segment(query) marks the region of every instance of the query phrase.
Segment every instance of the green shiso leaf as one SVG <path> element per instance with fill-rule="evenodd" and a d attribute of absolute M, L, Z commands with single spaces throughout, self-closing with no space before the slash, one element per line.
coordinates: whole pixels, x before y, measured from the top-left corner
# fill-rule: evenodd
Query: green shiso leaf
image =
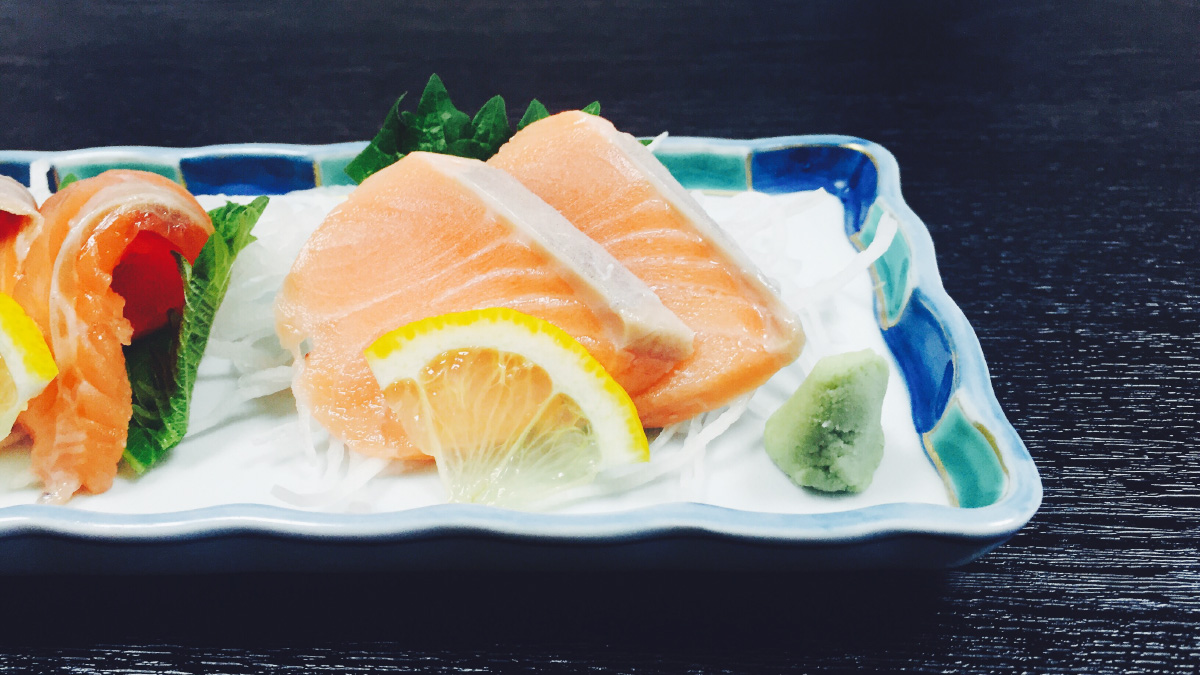
<path fill-rule="evenodd" d="M 533 123 L 550 115 L 548 110 L 538 99 L 533 99 L 530 103 L 526 111 L 518 123 L 517 128 L 518 131 Z"/>
<path fill-rule="evenodd" d="M 373 145 L 369 145 L 343 169 L 356 183 L 360 183 L 375 172 L 399 160 L 402 155 L 398 154 L 388 154 Z"/>
<path fill-rule="evenodd" d="M 401 126 L 400 115 L 400 106 L 406 95 L 402 93 L 386 116 L 382 127 L 365 149 L 348 164 L 344 171 L 357 183 L 361 183 L 364 179 L 379 169 L 397 161 L 402 155 L 396 150 L 399 146 L 398 133 Z"/>
<path fill-rule="evenodd" d="M 582 108 L 582 112 L 598 116 L 600 113 L 600 105 L 599 101 L 595 101 Z"/>
<path fill-rule="evenodd" d="M 484 160 L 491 155 L 484 145 L 473 139 L 460 139 L 447 144 L 444 154 Z"/>
<path fill-rule="evenodd" d="M 72 183 L 80 179 L 75 173 L 69 173 L 59 181 L 57 189 L 62 190 L 63 189 Z"/>
<path fill-rule="evenodd" d="M 501 96 L 497 95 L 486 102 L 476 115 L 472 121 L 474 128 L 474 140 L 481 145 L 487 157 L 493 156 L 510 137 L 511 133 L 504 100 Z"/>
<path fill-rule="evenodd" d="M 254 238 L 251 231 L 266 207 L 269 198 L 261 196 L 245 206 L 231 203 L 209 212 L 215 230 L 192 265 L 179 256 L 179 266 L 185 289 L 185 303 L 182 313 L 173 315 L 169 326 L 139 340 L 125 349 L 126 366 L 133 393 L 133 414 L 130 423 L 124 458 L 137 473 L 144 473 L 164 458 L 184 437 L 187 430 L 190 405 L 198 368 L 208 340 L 213 320 L 229 286 L 234 259 Z"/>
<path fill-rule="evenodd" d="M 448 135 L 461 131 L 464 118 L 468 124 L 470 119 L 454 106 L 444 85 L 437 75 L 433 74 L 429 80 L 418 104 L 416 114 L 427 127 L 446 125 Z"/>
<path fill-rule="evenodd" d="M 504 99 L 497 95 L 487 101 L 473 118 L 455 107 L 441 79 L 435 74 L 430 77 L 414 112 L 401 110 L 403 95 L 395 103 L 384 120 L 383 126 L 368 145 L 347 166 L 345 171 L 355 182 L 360 183 L 374 173 L 394 163 L 410 152 L 417 151 L 440 153 L 485 160 L 494 155 L 512 135 Z M 551 114 L 543 104 L 534 98 L 516 126 L 517 131 Z M 599 102 L 594 102 L 582 110 L 599 115 Z"/>

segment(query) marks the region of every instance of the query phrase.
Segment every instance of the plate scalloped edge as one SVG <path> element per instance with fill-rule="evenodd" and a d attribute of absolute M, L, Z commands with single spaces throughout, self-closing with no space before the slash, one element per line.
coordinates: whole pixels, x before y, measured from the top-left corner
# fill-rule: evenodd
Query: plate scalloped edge
<path fill-rule="evenodd" d="M 485 507 L 451 504 L 380 514 L 324 514 L 263 505 L 236 504 L 152 515 L 108 514 L 47 505 L 12 506 L 0 510 L 0 538 L 50 536 L 91 543 L 174 543 L 261 534 L 280 541 L 361 542 L 422 542 L 449 536 L 541 544 L 620 544 L 692 537 L 806 550 L 830 546 L 841 547 L 833 559 L 871 566 L 943 567 L 963 564 L 1001 544 L 1028 521 L 1040 505 L 1043 490 L 1035 464 L 997 402 L 979 342 L 966 317 L 943 289 L 930 232 L 902 199 L 897 161 L 883 146 L 849 136 L 809 135 L 748 140 L 669 136 L 656 151 L 687 187 L 727 191 L 754 189 L 777 192 L 821 186 L 835 193 L 846 206 L 847 236 L 864 247 L 881 217 L 894 217 L 902 234 L 872 271 L 876 279 L 880 325 L 898 363 L 928 352 L 927 335 L 915 340 L 898 326 L 912 317 L 941 336 L 945 371 L 905 370 L 918 430 L 958 502 L 975 508 L 898 503 L 820 514 L 770 514 L 698 504 L 669 504 L 616 513 L 581 515 L 523 513 Z M 112 147 L 60 152 L 0 151 L 0 172 L 51 189 L 72 169 L 132 166 L 154 170 L 191 185 L 244 194 L 277 193 L 324 184 L 348 184 L 341 169 L 364 143 L 328 145 L 246 144 L 192 148 Z M 829 556 L 786 557 L 797 564 L 829 565 Z M 27 567 L 6 563 L 0 548 L 0 569 Z"/>

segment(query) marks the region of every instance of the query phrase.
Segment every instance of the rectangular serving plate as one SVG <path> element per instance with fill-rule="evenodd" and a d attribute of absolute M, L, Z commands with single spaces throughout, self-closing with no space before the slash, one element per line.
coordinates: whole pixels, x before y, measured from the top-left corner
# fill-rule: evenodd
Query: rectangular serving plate
<path fill-rule="evenodd" d="M 256 504 L 231 504 L 186 511 L 140 515 L 99 513 L 59 506 L 27 505 L 0 508 L 0 573 L 103 573 L 445 569 L 618 568 L 712 569 L 867 568 L 939 568 L 963 565 L 1003 543 L 1032 517 L 1041 502 L 1041 480 L 1027 449 L 998 406 L 977 337 L 961 311 L 943 290 L 929 232 L 901 197 L 898 166 L 887 149 L 859 138 L 821 135 L 741 140 L 670 137 L 654 150 L 687 189 L 784 193 L 822 188 L 843 202 L 846 234 L 859 249 L 869 245 L 882 218 L 895 219 L 899 234 L 873 267 L 879 328 L 906 382 L 915 427 L 957 506 L 893 503 L 820 514 L 763 513 L 692 503 L 674 503 L 603 514 L 533 514 L 472 505 L 448 504 L 377 514 L 316 513 Z M 0 152 L 0 172 L 40 190 L 53 191 L 65 176 L 89 177 L 110 168 L 137 168 L 169 176 L 197 194 L 278 194 L 325 185 L 353 184 L 342 170 L 364 143 L 316 146 L 249 144 L 186 149 L 115 147 L 53 153 L 22 151 Z"/>

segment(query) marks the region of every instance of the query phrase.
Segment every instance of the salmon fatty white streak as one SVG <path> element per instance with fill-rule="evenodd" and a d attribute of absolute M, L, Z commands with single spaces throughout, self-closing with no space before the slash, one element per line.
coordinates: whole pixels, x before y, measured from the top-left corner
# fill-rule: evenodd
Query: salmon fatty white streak
<path fill-rule="evenodd" d="M 415 151 L 367 179 L 329 216 L 306 243 L 282 287 L 276 303 L 277 329 L 282 345 L 298 356 L 293 388 L 298 404 L 334 435 L 363 453 L 406 459 L 425 457 L 408 440 L 386 406 L 384 395 L 368 367 L 362 350 L 386 332 L 415 320 L 440 314 L 492 307 L 506 307 L 547 320 L 577 339 L 630 394 L 647 389 L 692 352 L 693 332 L 660 302 L 654 293 L 599 246 L 506 173 L 475 160 Z"/>
<path fill-rule="evenodd" d="M 747 257 L 653 155 L 633 137 L 618 131 L 606 119 L 572 110 L 534 122 L 513 136 L 488 163 L 508 172 L 602 246 L 645 283 L 695 332 L 694 353 L 661 381 L 631 395 L 645 426 L 665 426 L 722 406 L 757 387 L 798 356 L 804 340 L 797 320 Z"/>
<path fill-rule="evenodd" d="M 19 274 L 20 265 L 28 252 L 31 238 L 40 230 L 42 219 L 34 199 L 25 187 L 16 181 L 6 176 L 0 176 L 0 292 L 11 295 Z"/>
<path fill-rule="evenodd" d="M 167 261 L 175 250 L 193 262 L 213 230 L 209 218 L 198 202 L 179 185 L 159 175 L 137 171 L 116 170 L 74 183 L 49 198 L 41 209 L 44 222 L 28 246 L 13 296 L 38 325 L 49 344 L 60 373 L 17 420 L 33 436 L 32 465 L 51 501 L 63 501 L 81 488 L 96 494 L 110 488 L 123 453 L 132 412 L 131 387 L 126 373 L 123 347 L 130 344 L 136 328 L 126 316 L 132 308 L 114 288 L 114 276 L 132 245 L 158 247 Z M 162 278 L 141 276 L 139 293 L 173 284 L 182 288 L 177 266 L 171 265 Z"/>

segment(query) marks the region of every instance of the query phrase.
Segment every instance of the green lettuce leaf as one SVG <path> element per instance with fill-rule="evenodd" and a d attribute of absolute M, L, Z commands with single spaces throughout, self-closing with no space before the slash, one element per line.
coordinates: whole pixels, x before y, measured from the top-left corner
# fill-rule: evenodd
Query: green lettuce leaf
<path fill-rule="evenodd" d="M 418 102 L 415 112 L 401 110 L 404 94 L 399 98 L 386 116 L 382 127 L 366 148 L 347 165 L 345 171 L 355 182 L 360 183 L 374 173 L 394 163 L 409 152 L 424 151 L 485 160 L 494 155 L 513 134 L 507 115 L 504 99 L 499 95 L 489 99 L 473 118 L 455 107 L 441 79 L 435 73 L 430 78 Z M 517 131 L 550 114 L 543 104 L 534 98 L 517 125 Z M 594 102 L 582 110 L 599 115 L 599 102 Z"/>
<path fill-rule="evenodd" d="M 184 437 L 187 430 L 190 405 L 198 368 L 208 340 L 214 317 L 227 291 L 235 258 L 254 238 L 250 232 L 268 203 L 268 197 L 260 197 L 244 206 L 231 203 L 209 212 L 215 230 L 192 265 L 179 256 L 179 266 L 185 289 L 185 303 L 182 313 L 173 315 L 169 326 L 137 341 L 125 349 L 126 367 L 133 392 L 133 414 L 130 423 L 124 458 L 137 473 L 144 473 L 164 458 Z"/>

